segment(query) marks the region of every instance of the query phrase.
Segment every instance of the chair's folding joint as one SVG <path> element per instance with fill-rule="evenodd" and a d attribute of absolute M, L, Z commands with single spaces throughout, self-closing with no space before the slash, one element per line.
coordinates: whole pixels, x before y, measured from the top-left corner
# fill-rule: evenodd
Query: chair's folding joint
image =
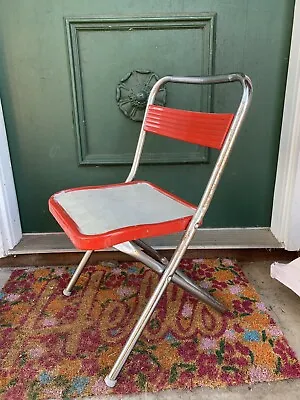
<path fill-rule="evenodd" d="M 133 243 L 143 249 L 144 252 L 155 260 L 166 266 L 168 265 L 169 261 L 166 257 L 161 256 L 161 254 L 149 245 L 143 241 L 139 239 L 140 240 L 135 240 L 131 243 Z"/>
<path fill-rule="evenodd" d="M 166 257 L 162 257 L 161 260 L 160 260 L 163 265 L 168 265 L 169 262 L 167 258 Z"/>

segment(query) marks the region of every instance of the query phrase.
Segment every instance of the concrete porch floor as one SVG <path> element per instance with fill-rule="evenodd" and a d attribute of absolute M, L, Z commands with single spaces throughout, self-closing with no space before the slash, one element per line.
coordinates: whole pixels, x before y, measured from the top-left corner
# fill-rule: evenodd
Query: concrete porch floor
<path fill-rule="evenodd" d="M 254 286 L 260 295 L 266 306 L 270 309 L 270 313 L 283 331 L 291 346 L 296 352 L 300 360 L 300 298 L 290 290 L 270 277 L 270 262 L 257 262 L 247 263 L 240 263 L 249 280 Z M 117 400 L 125 399 L 136 400 L 194 400 L 198 399 L 213 400 L 239 400 L 258 399 L 271 400 L 281 399 L 284 397 L 288 400 L 295 400 L 300 398 L 300 380 L 290 380 L 279 382 L 258 384 L 250 387 L 249 385 L 232 388 L 220 389 L 197 388 L 190 391 L 179 390 L 165 391 L 157 393 L 145 393 L 136 395 L 120 396 L 110 396 L 94 397 L 90 399 Z M 9 273 L 8 269 L 0 270 L 0 289 L 9 277 Z"/>

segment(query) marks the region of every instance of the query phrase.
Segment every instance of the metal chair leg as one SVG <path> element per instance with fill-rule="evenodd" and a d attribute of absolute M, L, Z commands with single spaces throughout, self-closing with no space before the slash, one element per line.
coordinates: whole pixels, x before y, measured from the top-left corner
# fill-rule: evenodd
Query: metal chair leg
<path fill-rule="evenodd" d="M 199 287 L 194 281 L 189 278 L 181 271 L 177 269 L 172 277 L 172 281 L 198 299 L 213 307 L 213 308 L 222 313 L 226 312 L 227 308 L 221 303 L 214 298 L 209 292 L 204 289 Z M 139 261 L 140 261 L 146 265 L 157 273 L 161 275 L 163 274 L 167 266 L 157 261 L 141 250 L 134 244 L 141 241 L 135 241 L 134 243 L 128 242 L 113 246 L 118 250 L 130 255 Z M 155 253 L 156 251 L 149 246 Z"/>
<path fill-rule="evenodd" d="M 167 286 L 171 279 L 171 271 L 172 265 L 171 262 L 163 274 L 156 288 L 146 306 L 134 328 L 129 337 L 118 358 L 109 374 L 105 377 L 105 381 L 106 385 L 110 387 L 114 387 L 117 382 L 117 378 L 123 366 L 136 343 L 155 309 L 156 306 L 163 294 Z"/>
<path fill-rule="evenodd" d="M 90 250 L 86 252 L 77 268 L 72 277 L 66 288 L 63 290 L 63 294 L 66 296 L 70 296 L 71 294 L 71 292 L 79 277 L 82 271 L 89 259 L 93 251 L 94 250 Z"/>

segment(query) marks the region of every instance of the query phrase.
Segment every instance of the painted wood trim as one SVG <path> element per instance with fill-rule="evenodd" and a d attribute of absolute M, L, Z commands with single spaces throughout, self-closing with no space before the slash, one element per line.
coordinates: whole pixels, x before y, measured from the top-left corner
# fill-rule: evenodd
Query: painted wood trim
<path fill-rule="evenodd" d="M 22 236 L 22 233 L 20 221 L 16 194 L 12 170 L 7 139 L 2 108 L 1 99 L 0 100 L 0 257 L 6 256 L 11 249 L 19 242 Z"/>
<path fill-rule="evenodd" d="M 283 117 L 277 172 L 272 213 L 271 230 L 278 241 L 284 244 L 285 249 L 290 250 L 300 250 L 300 146 L 300 23 L 300 0 L 296 0 L 295 7 L 289 66 L 288 73 Z"/>
<path fill-rule="evenodd" d="M 268 228 L 215 228 L 213 229 L 199 229 L 196 233 L 188 250 L 231 249 L 277 249 L 283 246 L 274 237 Z M 72 243 L 64 233 L 45 233 L 43 234 L 24 234 L 21 241 L 10 253 L 10 255 L 33 254 L 62 253 L 67 253 L 82 252 L 82 250 L 75 249 Z M 171 235 L 146 239 L 149 244 L 159 250 L 174 249 L 179 243 L 181 239 L 181 234 L 175 234 Z M 112 248 L 100 250 L 104 252 L 111 251 L 116 251 Z"/>

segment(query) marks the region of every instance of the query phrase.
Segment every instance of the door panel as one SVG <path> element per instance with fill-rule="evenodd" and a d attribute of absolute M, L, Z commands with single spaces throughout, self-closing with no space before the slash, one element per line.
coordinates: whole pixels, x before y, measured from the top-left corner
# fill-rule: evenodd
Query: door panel
<path fill-rule="evenodd" d="M 140 123 L 129 119 L 119 109 L 116 98 L 116 87 L 130 71 L 147 70 L 161 76 L 167 74 L 194 75 L 243 71 L 252 78 L 254 86 L 254 98 L 248 118 L 233 151 L 232 155 L 205 221 L 205 226 L 216 227 L 255 226 L 269 226 L 270 220 L 291 31 L 294 0 L 206 0 L 190 2 L 180 0 L 142 2 L 135 0 L 122 0 L 122 8 L 119 1 L 73 0 L 54 1 L 16 0 L 9 2 L 0 0 L 0 95 L 2 99 L 24 233 L 58 230 L 48 211 L 47 200 L 52 193 L 67 187 L 123 181 L 126 177 L 137 139 Z M 193 203 L 199 200 L 217 156 L 217 152 L 153 136 L 147 138 L 143 162 L 137 178 L 149 179 Z M 168 85 L 166 95 L 166 106 L 230 112 L 236 107 L 240 87 L 217 86 L 214 90 Z"/>
<path fill-rule="evenodd" d="M 163 77 L 171 70 L 173 75 L 185 73 L 189 75 L 207 75 L 211 73 L 215 14 L 205 14 L 197 17 L 157 17 L 128 19 L 123 17 L 111 19 L 94 17 L 82 19 L 68 18 L 66 22 L 69 44 L 69 52 L 74 103 L 74 111 L 78 144 L 79 165 L 131 164 L 134 154 L 134 145 L 137 141 L 141 123 L 132 123 L 132 118 L 125 118 L 116 105 L 116 87 L 122 78 L 120 71 L 126 76 L 136 64 L 136 70 L 129 78 L 124 81 L 120 96 L 126 103 L 128 113 L 138 111 L 136 106 L 128 101 L 128 92 L 131 88 L 136 92 L 145 86 L 153 74 L 143 71 L 151 71 Z M 208 162 L 207 149 L 174 141 L 160 140 L 154 136 L 150 136 L 142 159 L 142 163 L 154 163 Z M 171 86 L 166 91 L 168 107 L 210 110 L 210 88 L 191 87 L 179 89 Z M 191 62 L 190 53 L 193 53 L 193 62 Z M 178 46 L 181 41 L 186 46 Z"/>

